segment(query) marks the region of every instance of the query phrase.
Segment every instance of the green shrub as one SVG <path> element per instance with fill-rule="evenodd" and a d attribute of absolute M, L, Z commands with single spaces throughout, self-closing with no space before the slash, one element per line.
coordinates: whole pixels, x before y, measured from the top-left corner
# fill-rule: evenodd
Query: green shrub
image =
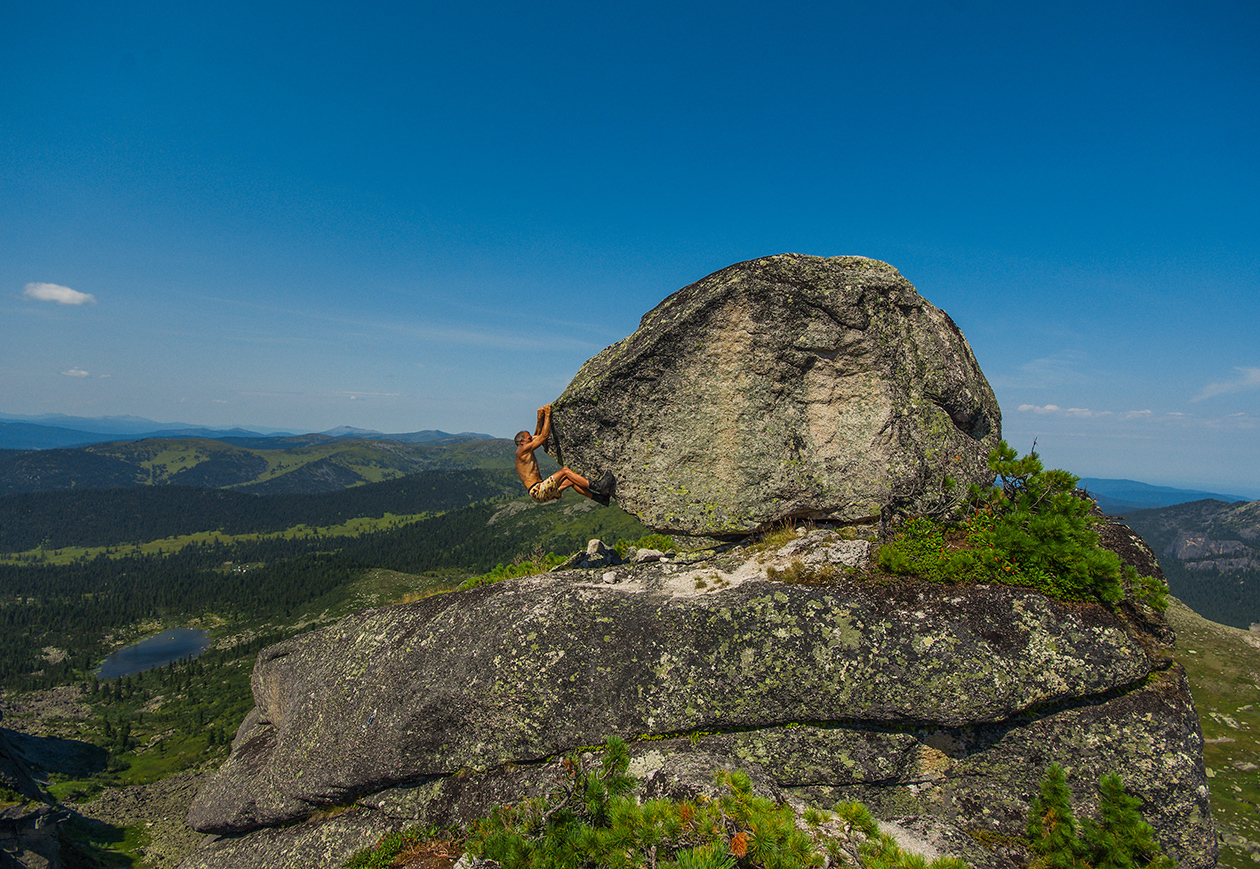
<path fill-rule="evenodd" d="M 1150 867 L 1154 869 L 1171 869 L 1176 863 L 1163 854 L 1152 829 L 1139 814 L 1140 801 L 1126 792 L 1118 775 L 1113 774 L 1101 777 L 1099 785 L 1099 820 L 1085 820 L 1083 827 L 1083 840 L 1093 869 L 1130 869 L 1134 867 Z"/>
<path fill-rule="evenodd" d="M 907 521 L 897 536 L 880 548 L 877 563 L 885 572 L 897 575 L 914 575 L 936 582 L 994 582 L 1031 587 L 1053 597 L 1069 600 L 1097 600 L 1112 606 L 1124 598 L 1120 557 L 1100 545 L 1090 502 L 1072 493 L 1078 478 L 1062 470 L 1045 471 L 1035 451 L 1018 460 L 1015 452 L 1003 441 L 990 455 L 988 465 L 996 475 L 997 485 L 985 490 L 973 487 L 962 521 L 949 523 L 921 517 Z M 1122 574 L 1136 593 L 1155 606 L 1165 605 L 1162 584 L 1129 568 Z"/>
<path fill-rule="evenodd" d="M 462 583 L 457 589 L 465 590 L 514 578 L 540 574 L 554 569 L 564 563 L 567 559 L 554 553 L 537 554 L 531 559 L 508 565 L 499 564 L 492 570 L 484 574 L 472 577 Z"/>
<path fill-rule="evenodd" d="M 638 540 L 633 542 L 625 539 L 619 539 L 614 544 L 614 548 L 621 557 L 625 558 L 631 548 L 642 549 L 654 549 L 665 553 L 676 548 L 674 540 L 666 535 L 654 533 L 642 537 Z"/>
<path fill-rule="evenodd" d="M 415 828 L 383 837 L 376 847 L 356 853 L 343 866 L 347 869 L 387 869 L 436 841 L 446 853 L 464 851 L 497 861 L 504 869 L 708 869 L 805 869 L 827 865 L 848 865 L 855 851 L 820 827 L 841 821 L 851 837 L 865 841 L 855 850 L 864 869 L 967 869 L 961 861 L 946 856 L 928 864 L 920 857 L 904 852 L 884 833 L 861 803 L 839 803 L 834 814 L 812 808 L 804 814 L 809 832 L 799 829 L 792 809 L 753 794 L 749 776 L 740 772 L 717 774 L 723 792 L 715 799 L 636 801 L 630 793 L 638 782 L 627 774 L 629 755 L 624 741 L 610 739 L 594 763 L 575 754 L 565 759 L 562 783 L 549 795 L 496 809 L 490 817 L 474 821 L 462 844 L 452 831 Z"/>
<path fill-rule="evenodd" d="M 345 869 L 388 869 L 392 866 L 395 859 L 402 850 L 419 840 L 418 836 L 412 834 L 408 831 L 385 834 L 374 849 L 367 849 L 357 852 L 348 859 L 344 865 Z"/>
<path fill-rule="evenodd" d="M 374 848 L 360 850 L 351 856 L 343 865 L 343 869 L 390 869 L 398 863 L 400 855 L 425 846 L 436 844 L 443 846 L 441 850 L 453 849 L 458 855 L 460 850 L 459 837 L 455 829 L 417 826 L 404 830 L 385 834 Z"/>
<path fill-rule="evenodd" d="M 878 825 L 866 806 L 859 802 L 851 801 L 837 804 L 834 809 L 838 817 L 845 821 L 853 828 L 870 837 L 878 835 Z"/>
<path fill-rule="evenodd" d="M 1073 869 L 1082 865 L 1085 849 L 1079 838 L 1078 829 L 1070 804 L 1070 794 L 1063 769 L 1057 764 L 1052 764 L 1047 770 L 1041 782 L 1039 795 L 1032 802 L 1027 830 L 1030 849 L 1039 857 L 1032 862 L 1036 869 Z"/>
<path fill-rule="evenodd" d="M 1038 797 L 1033 800 L 1027 831 L 1028 845 L 1034 856 L 1029 869 L 1171 869 L 1176 864 L 1163 853 L 1150 827 L 1139 814 L 1140 801 L 1126 793 L 1118 774 L 1102 775 L 1099 784 L 1099 819 L 1086 819 L 1078 828 L 1070 807 L 1070 797 L 1063 768 L 1053 763 L 1043 776 Z"/>
<path fill-rule="evenodd" d="M 716 799 L 638 801 L 630 794 L 638 782 L 626 774 L 630 757 L 625 742 L 611 738 L 598 761 L 586 761 L 574 754 L 564 761 L 565 776 L 560 786 L 548 796 L 498 808 L 491 817 L 474 822 L 464 845 L 471 854 L 496 860 L 504 869 L 624 869 L 654 866 L 667 869 L 800 869 L 836 863 L 843 850 L 840 842 L 820 828 L 834 816 L 816 809 L 806 815 L 809 832 L 798 828 L 793 809 L 753 794 L 750 778 L 742 772 L 720 773 L 717 780 L 724 790 Z M 940 860 L 925 868 L 919 859 L 903 853 L 890 839 L 878 836 L 878 826 L 861 804 L 843 804 L 837 812 L 859 836 L 872 837 L 860 852 L 868 857 L 870 869 L 963 869 L 957 860 Z"/>
<path fill-rule="evenodd" d="M 737 862 L 735 857 L 727 853 L 720 846 L 712 845 L 679 851 L 675 856 L 675 860 L 660 864 L 663 869 L 735 869 Z"/>

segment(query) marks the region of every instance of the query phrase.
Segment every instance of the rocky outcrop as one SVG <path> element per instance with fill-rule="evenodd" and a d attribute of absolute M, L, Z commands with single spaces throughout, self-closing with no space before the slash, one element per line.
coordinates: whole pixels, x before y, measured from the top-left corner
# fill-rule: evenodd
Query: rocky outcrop
<path fill-rule="evenodd" d="M 10 736 L 21 735 L 0 727 L 0 788 L 9 795 L 11 801 L 43 802 L 48 803 L 53 802 L 31 775 L 28 760 L 13 746 Z"/>
<path fill-rule="evenodd" d="M 818 257 L 784 254 L 732 265 L 673 294 L 645 316 L 636 332 L 589 360 L 554 404 L 553 437 L 547 449 L 561 463 L 590 474 L 611 469 L 617 478 L 617 502 L 652 528 L 699 536 L 736 537 L 788 516 L 845 521 L 876 520 L 886 507 L 924 513 L 976 483 L 992 482 L 985 460 L 1000 438 L 1000 410 L 966 340 L 947 315 L 929 303 L 889 264 L 860 257 Z"/>
<path fill-rule="evenodd" d="M 0 727 L 0 867 L 13 867 L 17 869 L 55 869 L 62 865 L 58 829 L 69 813 L 53 805 L 53 801 L 32 776 L 26 758 L 14 746 L 10 737 L 14 733 Z"/>
<path fill-rule="evenodd" d="M 22 806 L 0 807 L 0 866 L 4 869 L 59 869 L 63 865 L 59 829 L 70 813 L 51 805 L 35 803 Z"/>
<path fill-rule="evenodd" d="M 1171 634 L 1156 614 L 1131 603 L 1115 612 L 1096 605 L 1059 603 L 1027 590 L 1000 586 L 949 587 L 913 581 L 881 582 L 847 574 L 869 545 L 822 529 L 766 550 L 745 546 L 646 563 L 556 572 L 366 612 L 263 650 L 252 678 L 256 707 L 242 724 L 227 762 L 198 795 L 188 818 L 195 829 L 218 834 L 185 867 L 297 866 L 307 859 L 339 860 L 373 834 L 413 824 L 462 822 L 551 785 L 557 755 L 619 735 L 632 743 L 633 770 L 654 793 L 695 786 L 716 768 L 746 769 L 769 791 L 827 806 L 842 798 L 866 801 L 882 816 L 964 833 L 1020 834 L 1045 765 L 1060 761 L 1081 805 L 1090 805 L 1099 773 L 1119 770 L 1169 851 L 1186 867 L 1210 866 L 1215 856 L 1197 720 L 1183 676 L 1170 659 Z M 1126 528 L 1116 540 L 1138 548 Z"/>
<path fill-rule="evenodd" d="M 1047 764 L 1063 764 L 1079 810 L 1092 811 L 1099 774 L 1119 771 L 1166 849 L 1184 868 L 1205 869 L 1216 860 L 1199 727 L 1184 675 L 1172 661 L 1173 634 L 1158 613 L 1131 599 L 1118 608 L 1056 601 L 1030 590 L 997 585 L 947 586 L 867 571 L 874 522 L 896 511 L 931 512 L 947 505 L 971 484 L 992 481 L 985 460 L 1000 438 L 1000 413 L 963 335 L 889 265 L 864 258 L 784 255 L 734 265 L 676 293 L 644 317 L 638 332 L 589 361 L 554 405 L 552 455 L 582 472 L 614 471 L 618 501 L 650 526 L 699 538 L 741 539 L 692 553 L 636 552 L 627 562 L 596 544 L 557 571 L 365 612 L 263 650 L 252 675 L 254 703 L 221 770 L 201 788 L 188 816 L 192 827 L 213 835 L 182 869 L 331 866 L 386 832 L 417 824 L 463 823 L 555 786 L 562 756 L 616 736 L 627 740 L 642 796 L 689 796 L 712 788 L 715 770 L 743 769 L 759 793 L 797 806 L 858 799 L 924 852 L 955 854 L 979 869 L 1014 869 L 998 844 L 1021 834 Z M 1101 539 L 1143 575 L 1160 575 L 1148 547 L 1125 527 L 1107 525 Z M 745 535 L 787 516 L 827 520 L 829 527 L 752 543 Z"/>

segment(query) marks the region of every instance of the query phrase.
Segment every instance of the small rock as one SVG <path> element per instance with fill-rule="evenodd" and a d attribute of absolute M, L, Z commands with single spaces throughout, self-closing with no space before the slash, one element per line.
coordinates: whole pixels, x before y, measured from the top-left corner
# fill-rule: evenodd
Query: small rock
<path fill-rule="evenodd" d="M 598 539 L 592 539 L 588 544 L 586 553 L 581 559 L 578 566 L 588 569 L 619 565 L 623 562 L 616 550 L 609 547 Z"/>

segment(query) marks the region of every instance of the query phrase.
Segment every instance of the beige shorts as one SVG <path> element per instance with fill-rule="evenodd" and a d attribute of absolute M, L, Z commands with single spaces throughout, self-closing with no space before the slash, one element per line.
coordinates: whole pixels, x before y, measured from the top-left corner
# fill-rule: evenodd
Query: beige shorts
<path fill-rule="evenodd" d="M 557 474 L 535 484 L 528 490 L 531 497 L 536 503 L 545 503 L 549 501 L 559 499 L 561 494 L 559 475 Z"/>

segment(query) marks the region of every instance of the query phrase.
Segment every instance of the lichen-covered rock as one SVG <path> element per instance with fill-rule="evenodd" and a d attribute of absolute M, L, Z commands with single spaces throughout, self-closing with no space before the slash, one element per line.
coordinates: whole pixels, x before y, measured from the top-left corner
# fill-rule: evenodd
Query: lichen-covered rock
<path fill-rule="evenodd" d="M 197 796 L 189 820 L 197 829 L 246 839 L 220 840 L 185 867 L 234 867 L 258 828 L 271 849 L 325 847 L 307 822 L 326 807 L 354 803 L 373 829 L 470 821 L 498 804 L 542 793 L 554 782 L 554 757 L 617 735 L 627 739 L 646 794 L 695 787 L 717 768 L 749 770 L 763 793 L 829 806 L 841 798 L 868 801 L 881 817 L 927 817 L 956 830 L 1018 835 L 1046 764 L 1059 761 L 1085 807 L 1100 773 L 1116 771 L 1143 801 L 1165 847 L 1186 867 L 1210 866 L 1213 849 L 1197 720 L 1184 680 L 1167 655 L 1172 638 L 1157 615 L 1131 602 L 1114 612 L 1098 605 L 1059 603 L 1029 590 L 999 586 L 950 587 L 912 581 L 881 583 L 843 576 L 843 566 L 867 545 L 820 529 L 763 552 L 750 545 L 694 559 L 561 571 L 356 614 L 335 625 L 270 647 L 260 655 L 252 683 L 257 706 L 242 725 L 227 763 Z M 823 585 L 787 584 L 766 577 L 821 560 L 836 570 Z"/>
<path fill-rule="evenodd" d="M 1000 438 L 1000 410 L 966 340 L 947 315 L 926 301 L 891 265 L 862 257 L 818 257 L 784 254 L 732 265 L 673 294 L 645 316 L 636 332 L 588 361 L 553 406 L 553 435 L 547 450 L 560 461 L 588 474 L 611 470 L 617 478 L 617 502 L 649 526 L 671 532 L 714 537 L 738 536 L 787 516 L 853 521 L 876 519 L 886 507 L 922 513 L 975 483 L 992 481 L 986 458 Z"/>
<path fill-rule="evenodd" d="M 356 851 L 374 847 L 385 834 L 402 830 L 412 824 L 364 807 L 351 807 L 347 811 L 310 818 L 302 823 L 258 830 L 247 837 L 212 837 L 180 864 L 180 869 L 310 869 L 314 867 L 341 867 Z"/>
<path fill-rule="evenodd" d="M 758 727 L 772 722 L 861 720 L 886 725 L 958 726 L 1005 719 L 1039 704 L 1059 702 L 1131 685 L 1151 672 L 1151 658 L 1120 621 L 1102 608 L 1070 608 L 1010 587 L 986 586 L 945 595 L 929 585 L 874 589 L 857 583 L 817 588 L 750 580 L 709 595 L 672 582 L 668 575 L 612 583 L 564 575 L 500 583 L 478 592 L 444 595 L 411 605 L 367 611 L 328 628 L 268 648 L 253 671 L 257 712 L 247 720 L 219 777 L 199 794 L 192 819 L 200 830 L 222 832 L 291 821 L 317 807 L 414 778 L 547 756 L 608 737 Z"/>

